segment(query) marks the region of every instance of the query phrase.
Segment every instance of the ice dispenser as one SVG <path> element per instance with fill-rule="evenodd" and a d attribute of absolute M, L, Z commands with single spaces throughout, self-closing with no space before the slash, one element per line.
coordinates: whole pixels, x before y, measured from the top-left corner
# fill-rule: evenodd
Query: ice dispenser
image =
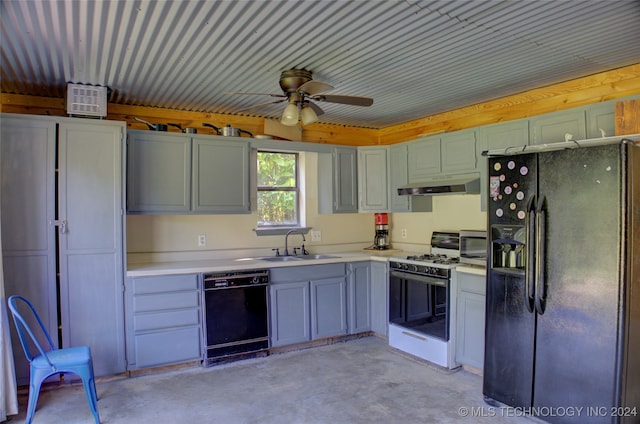
<path fill-rule="evenodd" d="M 504 225 L 493 225 L 491 228 L 491 260 L 492 268 L 497 270 L 523 272 L 526 264 L 526 227 L 522 226 Z"/>

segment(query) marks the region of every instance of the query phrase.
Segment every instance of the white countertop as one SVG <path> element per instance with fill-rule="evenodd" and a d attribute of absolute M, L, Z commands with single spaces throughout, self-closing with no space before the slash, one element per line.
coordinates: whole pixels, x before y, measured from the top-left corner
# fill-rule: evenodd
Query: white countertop
<path fill-rule="evenodd" d="M 165 275 L 216 272 L 222 272 L 253 269 L 312 265 L 376 260 L 386 262 L 389 257 L 399 254 L 397 250 L 391 251 L 367 251 L 330 253 L 331 258 L 302 260 L 281 262 L 274 262 L 253 258 L 218 259 L 202 260 L 143 263 L 128 264 L 127 277 L 139 277 Z"/>

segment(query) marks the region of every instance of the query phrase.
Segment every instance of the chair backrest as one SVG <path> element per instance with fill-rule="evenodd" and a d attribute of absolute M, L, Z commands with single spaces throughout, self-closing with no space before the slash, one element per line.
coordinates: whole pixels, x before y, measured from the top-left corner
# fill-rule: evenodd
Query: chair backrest
<path fill-rule="evenodd" d="M 47 356 L 46 352 L 56 349 L 51 338 L 48 333 L 43 323 L 31 302 L 24 297 L 17 295 L 9 296 L 8 303 L 8 307 L 11 312 L 22 347 L 30 363 L 36 355 L 31 350 L 28 337 L 37 348 L 40 354 L 44 356 L 49 364 L 53 367 L 53 365 Z M 49 345 L 45 350 L 41 345 L 36 334 L 28 324 L 25 318 L 19 311 L 18 301 L 22 302 L 28 306 L 28 308 L 21 308 L 32 315 L 40 326 L 40 333 L 44 335 Z"/>

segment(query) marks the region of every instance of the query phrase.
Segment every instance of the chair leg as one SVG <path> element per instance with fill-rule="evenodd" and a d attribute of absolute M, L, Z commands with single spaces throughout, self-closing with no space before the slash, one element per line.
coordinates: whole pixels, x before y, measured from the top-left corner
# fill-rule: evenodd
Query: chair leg
<path fill-rule="evenodd" d="M 36 407 L 38 401 L 39 393 L 43 379 L 32 369 L 31 372 L 32 374 L 30 383 L 28 405 L 26 419 L 26 424 L 31 424 L 33 417 L 35 413 Z"/>
<path fill-rule="evenodd" d="M 95 386 L 95 382 L 93 378 L 89 377 L 83 379 L 83 384 L 88 402 L 96 424 L 100 423 L 99 415 L 97 407 L 97 396 Z"/>

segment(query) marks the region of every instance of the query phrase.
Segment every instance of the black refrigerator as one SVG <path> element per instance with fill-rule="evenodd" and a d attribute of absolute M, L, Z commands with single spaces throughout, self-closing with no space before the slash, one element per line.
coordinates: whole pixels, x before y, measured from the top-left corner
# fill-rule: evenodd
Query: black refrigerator
<path fill-rule="evenodd" d="M 636 140 L 620 138 L 616 140 L 603 139 L 598 142 L 567 143 L 545 146 L 531 146 L 532 154 L 525 149 L 508 149 L 498 152 L 487 152 L 489 184 L 488 215 L 488 251 L 485 349 L 483 379 L 483 394 L 490 405 L 516 407 L 547 422 L 564 423 L 640 422 L 640 145 Z"/>

